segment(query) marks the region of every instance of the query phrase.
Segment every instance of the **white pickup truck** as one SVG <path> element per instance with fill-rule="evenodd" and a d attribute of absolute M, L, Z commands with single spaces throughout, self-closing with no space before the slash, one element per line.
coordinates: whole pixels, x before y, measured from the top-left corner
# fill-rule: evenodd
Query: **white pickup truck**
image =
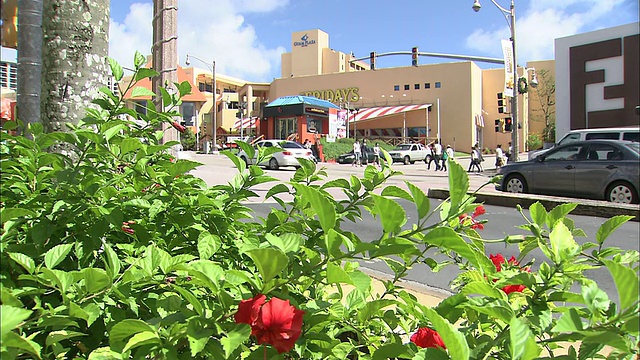
<path fill-rule="evenodd" d="M 413 164 L 417 161 L 423 161 L 427 164 L 431 155 L 430 151 L 422 144 L 400 144 L 394 149 L 389 152 L 393 162 L 402 162 L 406 165 Z"/>

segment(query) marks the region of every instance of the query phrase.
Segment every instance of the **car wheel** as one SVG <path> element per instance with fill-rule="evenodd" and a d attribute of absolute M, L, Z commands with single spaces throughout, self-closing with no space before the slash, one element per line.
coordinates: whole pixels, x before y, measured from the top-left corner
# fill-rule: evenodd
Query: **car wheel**
<path fill-rule="evenodd" d="M 616 182 L 610 185 L 607 191 L 607 195 L 606 200 L 615 203 L 630 204 L 634 204 L 638 202 L 638 197 L 633 187 L 629 184 L 625 182 L 619 181 L 621 182 Z"/>
<path fill-rule="evenodd" d="M 279 165 L 276 159 L 275 158 L 271 158 L 269 161 L 269 168 L 272 170 L 277 170 L 279 169 Z"/>
<path fill-rule="evenodd" d="M 246 164 L 248 165 L 248 160 L 245 156 L 241 156 L 241 160 Z"/>
<path fill-rule="evenodd" d="M 405 156 L 404 159 L 404 163 L 405 165 L 409 165 L 411 163 L 410 158 L 409 156 Z"/>
<path fill-rule="evenodd" d="M 527 193 L 527 186 L 525 181 L 523 177 L 519 175 L 510 175 L 505 181 L 505 191 L 513 193 Z"/>

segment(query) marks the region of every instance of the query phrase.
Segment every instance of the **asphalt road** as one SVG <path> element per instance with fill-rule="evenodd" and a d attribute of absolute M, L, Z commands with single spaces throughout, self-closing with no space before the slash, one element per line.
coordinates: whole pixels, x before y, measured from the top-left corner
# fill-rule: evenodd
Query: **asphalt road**
<path fill-rule="evenodd" d="M 527 223 L 515 208 L 486 205 L 487 213 L 481 218 L 489 220 L 481 234 L 485 239 L 501 239 L 510 234 L 527 234 L 516 226 Z M 447 172 L 437 172 L 426 169 L 426 165 L 421 162 L 414 165 L 393 165 L 394 169 L 402 171 L 404 174 L 393 179 L 389 183 L 405 188 L 404 182 L 408 181 L 422 189 L 426 193 L 430 187 L 448 188 Z M 182 155 L 205 165 L 193 171 L 194 175 L 202 178 L 210 185 L 225 183 L 231 179 L 237 172 L 231 161 L 222 155 L 205 155 L 186 154 Z M 450 288 L 450 282 L 458 274 L 458 270 L 451 265 L 434 274 L 426 264 L 417 264 L 409 273 L 407 280 L 420 284 L 430 289 L 445 292 Z M 639 222 L 627 222 L 608 238 L 606 244 L 624 249 L 640 250 L 639 240 L 640 226 Z M 344 229 L 354 232 L 364 241 L 371 241 L 380 237 L 382 231 L 378 221 L 365 213 L 365 217 L 357 223 L 345 223 Z M 579 243 L 590 241 L 594 242 L 597 229 L 606 219 L 600 217 L 588 216 L 570 215 L 577 227 L 583 229 L 588 237 L 574 239 Z M 327 180 L 338 178 L 347 178 L 352 175 L 362 175 L 364 168 L 347 165 L 329 164 L 318 164 L 326 168 L 328 175 Z M 608 271 L 591 271 L 588 276 L 597 282 L 602 289 L 606 291 L 611 300 L 618 301 L 618 295 Z M 505 246 L 505 244 L 495 243 L 486 245 L 487 254 L 502 253 L 507 259 L 512 255 L 517 256 L 519 252 L 517 246 Z M 265 216 L 276 203 L 265 203 L 262 197 L 251 200 L 250 205 L 256 212 L 256 216 Z M 470 189 L 476 189 L 486 183 L 490 178 L 491 170 L 483 174 L 470 174 Z M 398 200 L 405 210 L 408 217 L 406 228 L 411 228 L 412 220 L 418 216 L 411 203 L 403 200 Z M 536 270 L 545 257 L 540 250 L 535 250 L 525 258 L 523 262 L 533 261 L 532 269 Z M 294 172 L 292 168 L 276 171 L 266 170 L 269 175 L 284 181 L 289 180 Z M 372 261 L 363 263 L 365 267 L 387 274 L 391 273 L 383 261 Z M 275 184 L 265 183 L 254 188 L 258 194 L 264 194 Z M 438 261 L 447 259 L 443 256 L 432 251 L 431 256 Z M 434 209 L 441 201 L 436 199 L 431 199 L 431 205 Z M 482 190 L 486 192 L 497 191 L 490 186 Z M 459 159 L 463 167 L 468 166 L 463 159 Z M 491 164 L 492 159 L 484 162 Z M 340 197 L 339 192 L 333 196 Z M 525 215 L 528 216 L 528 211 L 524 210 Z M 579 287 L 574 290 L 579 292 Z"/>
<path fill-rule="evenodd" d="M 487 213 L 480 218 L 488 220 L 483 230 L 478 232 L 483 238 L 489 240 L 502 239 L 507 235 L 521 234 L 526 235 L 526 231 L 516 228 L 527 222 L 516 209 L 497 206 L 485 205 Z M 427 264 L 416 264 L 409 272 L 406 280 L 421 284 L 432 290 L 445 293 L 450 290 L 450 282 L 458 275 L 459 270 L 451 264 L 435 274 Z M 639 226 L 638 222 L 627 222 L 608 238 L 605 244 L 619 248 L 640 250 L 638 240 Z M 357 223 L 345 222 L 342 229 L 354 232 L 364 241 L 372 241 L 381 237 L 382 229 L 378 221 L 363 211 L 363 219 Z M 575 226 L 584 230 L 587 238 L 574 238 L 578 243 L 595 242 L 595 236 L 600 225 L 605 219 L 586 216 L 569 216 L 575 221 Z M 588 276 L 598 284 L 608 294 L 610 299 L 617 302 L 618 295 L 609 272 L 605 271 L 589 271 Z M 501 253 L 508 259 L 511 255 L 518 257 L 520 252 L 516 245 L 507 246 L 503 243 L 488 243 L 486 247 L 487 255 Z M 541 262 L 548 261 L 542 252 L 536 249 L 526 256 L 523 263 L 533 262 L 532 270 L 537 270 Z M 365 267 L 391 276 L 392 272 L 383 261 L 375 260 L 360 263 Z M 408 220 L 405 229 L 411 228 L 413 219 L 417 219 L 417 214 L 412 204 L 404 200 L 398 200 L 408 214 Z M 279 207 L 274 203 L 250 204 L 255 211 L 256 215 L 262 217 L 266 216 L 272 207 Z M 436 260 L 441 261 L 447 260 L 446 256 L 438 254 L 432 249 L 428 254 Z M 432 198 L 431 204 L 433 210 L 441 201 Z M 575 287 L 574 291 L 580 292 L 579 288 Z M 528 210 L 523 213 L 528 216 Z"/>

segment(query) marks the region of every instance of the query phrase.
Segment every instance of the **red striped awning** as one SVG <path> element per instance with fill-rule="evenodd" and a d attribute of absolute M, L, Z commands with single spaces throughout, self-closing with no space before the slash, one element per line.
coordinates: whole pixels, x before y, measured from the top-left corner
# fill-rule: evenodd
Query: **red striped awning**
<path fill-rule="evenodd" d="M 256 125 L 259 120 L 257 117 L 248 117 L 241 120 L 241 119 L 237 118 L 235 122 L 233 128 L 238 131 L 241 127 L 244 129 L 252 128 L 256 128 Z"/>
<path fill-rule="evenodd" d="M 350 122 L 357 121 L 355 122 L 361 121 L 370 120 L 374 118 L 393 115 L 404 112 L 416 110 L 429 108 L 433 104 L 421 104 L 419 105 L 389 106 L 379 107 L 365 108 L 361 109 L 357 112 L 350 113 L 348 121 Z"/>

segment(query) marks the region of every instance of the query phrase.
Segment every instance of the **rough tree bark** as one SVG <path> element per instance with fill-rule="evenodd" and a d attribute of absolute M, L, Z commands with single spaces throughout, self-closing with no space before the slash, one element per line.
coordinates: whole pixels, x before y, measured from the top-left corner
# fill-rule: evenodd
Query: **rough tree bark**
<path fill-rule="evenodd" d="M 66 131 L 65 123 L 77 124 L 85 115 L 85 109 L 90 106 L 99 88 L 108 84 L 109 67 L 107 62 L 110 0 L 45 0 L 43 12 L 43 72 L 41 112 L 46 131 Z"/>

